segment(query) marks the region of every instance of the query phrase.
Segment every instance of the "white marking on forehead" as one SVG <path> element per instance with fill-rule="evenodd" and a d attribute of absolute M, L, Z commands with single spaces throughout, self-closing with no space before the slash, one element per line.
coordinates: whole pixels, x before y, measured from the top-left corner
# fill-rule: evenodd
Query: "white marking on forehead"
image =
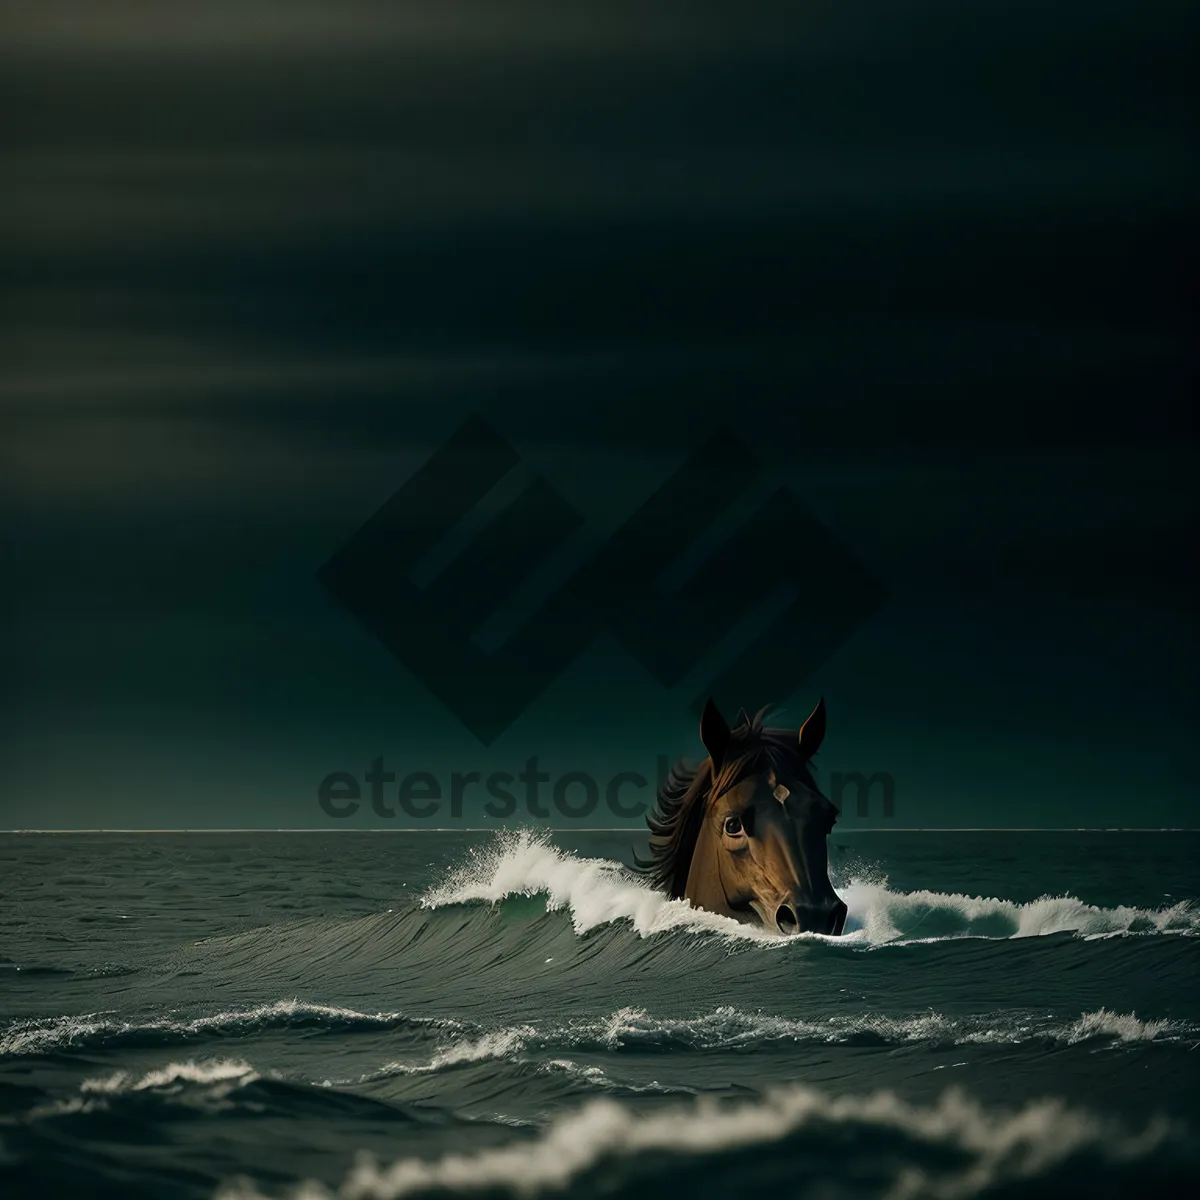
<path fill-rule="evenodd" d="M 784 805 L 790 794 L 789 789 L 781 783 L 774 787 L 772 794 L 775 799 Z"/>

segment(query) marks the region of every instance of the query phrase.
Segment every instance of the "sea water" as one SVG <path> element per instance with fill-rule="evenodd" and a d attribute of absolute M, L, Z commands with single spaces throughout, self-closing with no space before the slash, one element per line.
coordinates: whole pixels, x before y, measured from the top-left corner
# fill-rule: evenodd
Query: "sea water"
<path fill-rule="evenodd" d="M 0 836 L 0 1190 L 8 1197 L 386 1198 L 421 1195 L 734 1195 L 930 1197 L 1189 1194 L 1200 1188 L 1200 1052 L 1200 835 L 1144 832 L 835 834 L 830 874 L 850 910 L 844 937 L 776 937 L 663 897 L 629 872 L 638 833 L 509 833 L 24 834 Z"/>

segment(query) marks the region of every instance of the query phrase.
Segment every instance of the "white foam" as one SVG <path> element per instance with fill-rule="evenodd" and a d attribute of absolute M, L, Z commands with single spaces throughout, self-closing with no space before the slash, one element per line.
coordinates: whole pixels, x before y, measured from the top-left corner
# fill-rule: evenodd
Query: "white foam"
<path fill-rule="evenodd" d="M 14 1022 L 0 1036 L 0 1055 L 12 1055 L 35 1054 L 68 1045 L 113 1027 L 114 1023 L 99 1019 L 96 1013 L 80 1016 L 56 1018 L 48 1020 L 25 1020 Z"/>
<path fill-rule="evenodd" d="M 705 1049 L 720 1049 L 783 1041 L 837 1043 L 868 1035 L 890 1043 L 930 1042 L 944 1045 L 1013 1044 L 1042 1039 L 1072 1044 L 1101 1037 L 1122 1043 L 1176 1039 L 1195 1036 L 1200 1030 L 1189 1022 L 1140 1019 L 1133 1013 L 1115 1013 L 1105 1009 L 1081 1014 L 1078 1019 L 1066 1022 L 1048 1013 L 1003 1012 L 955 1018 L 935 1011 L 903 1016 L 864 1013 L 834 1016 L 821 1020 L 808 1020 L 760 1013 L 744 1013 L 730 1006 L 721 1006 L 709 1013 L 689 1018 L 652 1018 L 644 1009 L 624 1008 L 598 1022 L 574 1022 L 558 1035 L 571 1044 L 617 1049 L 625 1045 L 636 1046 L 666 1036 Z"/>
<path fill-rule="evenodd" d="M 1125 906 L 1103 909 L 1069 896 L 1046 896 L 1028 903 L 956 893 L 891 891 L 885 879 L 857 876 L 836 885 L 849 910 L 844 935 L 838 938 L 809 933 L 784 939 L 768 931 L 692 907 L 688 901 L 671 900 L 615 862 L 578 857 L 551 844 L 548 835 L 522 830 L 503 833 L 487 846 L 475 849 L 445 880 L 421 897 L 425 908 L 482 901 L 493 904 L 515 896 L 545 896 L 547 911 L 568 910 L 576 933 L 582 934 L 606 923 L 627 920 L 642 938 L 671 930 L 714 933 L 771 947 L 816 941 L 831 945 L 862 948 L 967 937 L 1019 938 L 1069 932 L 1085 937 L 1134 933 L 1194 933 L 1200 930 L 1200 913 L 1185 901 L 1160 910 Z"/>
<path fill-rule="evenodd" d="M 338 1087 L 377 1081 L 400 1075 L 432 1074 L 455 1067 L 497 1059 L 512 1059 L 523 1050 L 527 1041 L 537 1031 L 529 1026 L 518 1026 L 494 1031 L 475 1038 L 466 1038 L 450 1042 L 439 1049 L 427 1061 L 412 1063 L 393 1061 L 354 1080 L 327 1080 L 321 1085 Z"/>
<path fill-rule="evenodd" d="M 234 1083 L 239 1087 L 261 1078 L 251 1065 L 243 1061 L 217 1060 L 198 1062 L 173 1062 L 137 1077 L 123 1071 L 101 1078 L 84 1079 L 79 1090 L 86 1094 L 110 1095 L 168 1088 L 181 1084 L 195 1084 Z"/>
<path fill-rule="evenodd" d="M 1195 1027 L 1187 1023 L 1162 1019 L 1156 1020 L 1142 1020 L 1133 1013 L 1115 1013 L 1103 1008 L 1094 1012 L 1085 1013 L 1066 1030 L 1062 1040 L 1074 1043 L 1098 1037 L 1110 1037 L 1125 1043 L 1159 1040 L 1194 1035 L 1197 1031 Z"/>
<path fill-rule="evenodd" d="M 627 919 L 642 938 L 672 929 L 703 931 L 756 940 L 779 941 L 765 932 L 713 913 L 693 908 L 688 901 L 672 900 L 633 877 L 619 864 L 605 860 L 580 858 L 551 845 L 549 835 L 522 830 L 500 833 L 494 842 L 471 852 L 466 862 L 420 899 L 424 908 L 481 901 L 495 903 L 512 896 L 545 896 L 547 911 L 569 909 L 575 932 L 582 934 L 601 925 Z"/>
<path fill-rule="evenodd" d="M 13 1022 L 0 1037 L 0 1055 L 36 1054 L 85 1042 L 94 1037 L 117 1038 L 134 1035 L 166 1035 L 184 1038 L 211 1033 L 239 1033 L 259 1025 L 286 1024 L 292 1021 L 313 1019 L 367 1026 L 388 1026 L 406 1018 L 398 1012 L 368 1013 L 341 1007 L 289 999 L 242 1009 L 230 1010 L 189 1018 L 170 1017 L 143 1021 L 116 1021 L 97 1013 Z M 416 1023 L 442 1024 L 434 1021 Z"/>
<path fill-rule="evenodd" d="M 107 1110 L 115 1097 L 153 1091 L 177 1099 L 188 1091 L 189 1085 L 203 1089 L 202 1106 L 212 1109 L 226 1107 L 227 1096 L 262 1077 L 249 1063 L 238 1060 L 215 1060 L 199 1062 L 190 1061 L 172 1062 L 139 1075 L 121 1071 L 102 1077 L 86 1078 L 80 1083 L 78 1095 L 33 1108 L 28 1114 L 31 1120 Z"/>
<path fill-rule="evenodd" d="M 609 1077 L 602 1068 L 594 1066 L 584 1066 L 569 1059 L 558 1058 L 547 1061 L 539 1065 L 539 1070 L 548 1073 L 565 1074 L 578 1083 L 610 1092 L 672 1094 L 694 1094 L 694 1089 L 687 1087 L 669 1087 L 654 1081 L 645 1084 L 621 1083 Z"/>
<path fill-rule="evenodd" d="M 563 1050 L 599 1053 L 661 1046 L 664 1042 L 692 1050 L 747 1050 L 789 1042 L 800 1044 L 842 1044 L 866 1037 L 890 1044 L 927 1044 L 935 1046 L 1014 1045 L 1038 1041 L 1072 1044 L 1095 1040 L 1117 1044 L 1153 1041 L 1175 1041 L 1200 1035 L 1200 1027 L 1183 1021 L 1140 1019 L 1135 1013 L 1115 1013 L 1103 1008 L 1066 1021 L 1049 1013 L 1009 1012 L 953 1017 L 934 1011 L 902 1016 L 862 1013 L 810 1020 L 760 1013 L 747 1013 L 728 1005 L 690 1017 L 655 1018 L 642 1008 L 624 1007 L 603 1018 L 540 1027 L 524 1023 L 446 1041 L 430 1057 L 414 1062 L 392 1061 L 357 1078 L 321 1081 L 323 1087 L 349 1087 L 399 1076 L 431 1074 L 486 1061 L 518 1062 L 524 1057 Z M 658 1083 L 643 1087 L 617 1082 L 596 1066 L 581 1066 L 565 1057 L 540 1060 L 539 1069 L 570 1073 L 582 1083 L 610 1089 L 665 1091 Z"/>
<path fill-rule="evenodd" d="M 1051 1013 L 1009 1011 L 954 1017 L 934 1011 L 898 1016 L 866 1012 L 810 1020 L 769 1014 L 743 1012 L 731 1006 L 720 1006 L 712 1011 L 689 1017 L 656 1018 L 643 1009 L 628 1006 L 597 1020 L 575 1020 L 557 1027 L 514 1026 L 446 1044 L 426 1062 L 415 1064 L 392 1063 L 381 1070 L 386 1074 L 435 1072 L 448 1067 L 490 1059 L 513 1058 L 525 1051 L 561 1048 L 608 1051 L 672 1042 L 700 1050 L 742 1048 L 777 1042 L 837 1044 L 867 1036 L 889 1043 L 932 1043 L 942 1045 L 1017 1044 L 1039 1040 L 1072 1044 L 1102 1038 L 1117 1043 L 1176 1040 L 1200 1034 L 1200 1026 L 1181 1021 L 1140 1019 L 1135 1013 L 1117 1013 L 1102 1009 L 1065 1021 Z"/>
<path fill-rule="evenodd" d="M 950 1148 L 964 1156 L 965 1162 L 947 1165 L 934 1177 L 915 1165 L 896 1167 L 888 1200 L 906 1200 L 919 1195 L 959 1200 L 996 1185 L 1033 1177 L 1086 1149 L 1109 1161 L 1128 1161 L 1152 1153 L 1171 1132 L 1165 1121 L 1153 1121 L 1138 1135 L 1052 1099 L 1032 1103 L 1017 1112 L 990 1111 L 954 1088 L 932 1106 L 916 1106 L 885 1090 L 868 1096 L 832 1096 L 812 1087 L 797 1085 L 770 1093 L 763 1101 L 723 1106 L 706 1097 L 673 1109 L 638 1113 L 611 1100 L 601 1098 L 553 1121 L 538 1138 L 471 1154 L 453 1153 L 431 1160 L 404 1158 L 385 1168 L 363 1156 L 338 1189 L 338 1200 L 393 1200 L 421 1191 L 505 1189 L 524 1197 L 565 1188 L 602 1161 L 628 1158 L 647 1152 L 702 1156 L 780 1141 L 809 1127 L 840 1126 L 869 1136 L 884 1132 L 904 1136 L 914 1148 Z M 218 1200 L 263 1200 L 251 1182 L 237 1179 L 218 1191 Z M 307 1182 L 294 1195 L 297 1200 L 329 1200 L 332 1194 L 319 1183 Z"/>
<path fill-rule="evenodd" d="M 861 931 L 871 945 L 962 937 L 1023 938 L 1069 932 L 1084 937 L 1133 933 L 1195 933 L 1200 927 L 1200 913 L 1185 901 L 1159 910 L 1122 905 L 1110 909 L 1091 905 L 1071 896 L 1044 896 L 1025 904 L 1001 898 L 919 890 L 911 892 L 891 891 L 885 881 L 854 879 L 839 888 L 849 910 L 846 931 Z M 920 937 L 923 923 L 931 920 L 937 931 Z"/>

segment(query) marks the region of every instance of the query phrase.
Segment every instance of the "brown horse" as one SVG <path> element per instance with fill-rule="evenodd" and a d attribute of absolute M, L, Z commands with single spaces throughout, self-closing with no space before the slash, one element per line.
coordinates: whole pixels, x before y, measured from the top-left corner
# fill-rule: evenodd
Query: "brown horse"
<path fill-rule="evenodd" d="M 709 698 L 701 719 L 701 738 L 709 757 L 693 769 L 678 761 L 658 794 L 657 811 L 646 819 L 651 831 L 651 859 L 636 865 L 673 898 L 686 898 L 695 906 L 785 934 L 807 931 L 834 935 L 841 934 L 848 910 L 829 882 L 827 843 L 838 809 L 819 791 L 808 766 L 825 735 L 826 715 L 823 698 L 798 731 L 763 727 L 764 709 L 751 720 L 743 710 L 732 730 Z"/>

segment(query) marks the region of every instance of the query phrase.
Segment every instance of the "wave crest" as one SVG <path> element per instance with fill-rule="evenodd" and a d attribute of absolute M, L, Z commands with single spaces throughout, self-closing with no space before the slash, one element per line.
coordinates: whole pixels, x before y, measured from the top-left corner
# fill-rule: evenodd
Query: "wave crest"
<path fill-rule="evenodd" d="M 865 1151 L 886 1139 L 892 1153 L 872 1156 L 887 1200 L 910 1200 L 918 1195 L 960 1200 L 1000 1185 L 1045 1178 L 1068 1165 L 1110 1168 L 1135 1161 L 1143 1169 L 1177 1132 L 1163 1119 L 1153 1120 L 1139 1133 L 1052 1099 L 1030 1103 L 1019 1111 L 989 1110 L 959 1090 L 950 1089 L 932 1106 L 915 1105 L 886 1090 L 864 1096 L 835 1096 L 802 1084 L 771 1092 L 763 1101 L 727 1105 L 704 1096 L 685 1106 L 642 1113 L 609 1099 L 598 1099 L 553 1121 L 538 1137 L 471 1154 L 453 1153 L 431 1160 L 409 1157 L 384 1168 L 368 1157 L 361 1158 L 336 1192 L 340 1200 L 393 1200 L 419 1192 L 489 1191 L 527 1196 L 571 1187 L 574 1194 L 601 1194 L 654 1181 L 676 1192 L 706 1178 L 712 1188 L 715 1172 L 730 1169 L 734 1157 L 755 1146 L 763 1157 L 777 1151 L 793 1164 L 803 1154 L 807 1182 L 813 1193 L 843 1194 L 849 1185 L 844 1169 L 847 1156 L 865 1163 Z M 217 1200 L 263 1200 L 253 1183 L 242 1178 L 222 1186 Z M 296 1194 L 306 1200 L 327 1200 L 334 1194 L 310 1181 Z"/>
<path fill-rule="evenodd" d="M 201 1062 L 174 1062 L 147 1072 L 140 1076 L 133 1076 L 126 1072 L 117 1072 L 109 1076 L 85 1079 L 80 1086 L 80 1091 L 86 1094 L 109 1095 L 164 1089 L 179 1085 L 195 1084 L 199 1085 L 224 1084 L 243 1085 L 257 1080 L 259 1075 L 250 1064 L 240 1060 L 212 1060 Z"/>
<path fill-rule="evenodd" d="M 211 1037 L 240 1037 L 270 1029 L 314 1029 L 324 1032 L 351 1032 L 355 1030 L 391 1030 L 406 1024 L 436 1027 L 453 1027 L 455 1022 L 430 1018 L 412 1018 L 398 1012 L 367 1013 L 337 1006 L 303 1002 L 294 999 L 191 1017 L 174 1016 L 142 1021 L 113 1019 L 99 1013 L 13 1021 L 0 1035 L 0 1057 L 40 1054 L 66 1049 L 113 1045 L 168 1046 Z"/>
<path fill-rule="evenodd" d="M 497 904 L 511 897 L 544 896 L 547 911 L 567 910 L 577 935 L 617 921 L 629 921 L 641 938 L 672 930 L 714 934 L 773 947 L 811 942 L 861 948 L 969 937 L 1003 939 L 1069 933 L 1088 938 L 1127 934 L 1194 934 L 1200 930 L 1200 913 L 1187 901 L 1158 910 L 1130 906 L 1096 907 L 1071 896 L 1045 896 L 1030 902 L 929 891 L 891 891 L 885 879 L 853 877 L 836 885 L 849 910 L 843 937 L 804 933 L 784 939 L 765 930 L 695 908 L 687 901 L 669 899 L 616 862 L 578 857 L 551 844 L 548 834 L 522 830 L 501 832 L 490 844 L 474 849 L 465 861 L 420 899 L 425 909 L 477 902 Z"/>
<path fill-rule="evenodd" d="M 622 1052 L 726 1051 L 752 1052 L 786 1045 L 826 1045 L 887 1046 L 922 1044 L 932 1048 L 958 1046 L 1075 1045 L 1095 1041 L 1115 1046 L 1151 1042 L 1167 1043 L 1200 1036 L 1200 1026 L 1182 1021 L 1141 1019 L 1134 1013 L 1117 1013 L 1104 1009 L 1084 1013 L 1072 1021 L 1047 1013 L 1009 1012 L 953 1017 L 934 1011 L 904 1016 L 862 1013 L 811 1020 L 743 1011 L 724 1005 L 710 1012 L 690 1017 L 656 1018 L 642 1008 L 624 1007 L 603 1018 L 542 1027 L 526 1024 L 487 1030 L 476 1028 L 442 1042 L 431 1055 L 408 1061 L 391 1061 L 357 1078 L 323 1081 L 322 1087 L 351 1087 L 401 1076 L 435 1074 L 485 1062 L 516 1062 L 567 1053 L 606 1055 Z M 563 1070 L 585 1084 L 608 1088 L 618 1086 L 595 1064 L 581 1066 L 564 1057 L 540 1060 L 539 1070 Z"/>
<path fill-rule="evenodd" d="M 601 925 L 627 919 L 642 938 L 674 928 L 775 941 L 770 935 L 720 915 L 693 908 L 689 901 L 673 900 L 645 885 L 620 864 L 606 860 L 580 858 L 553 845 L 548 834 L 523 830 L 501 832 L 492 843 L 472 849 L 465 862 L 421 898 L 422 907 L 429 909 L 472 902 L 496 903 L 510 897 L 545 895 L 547 911 L 569 910 L 576 933 L 582 934 Z"/>

